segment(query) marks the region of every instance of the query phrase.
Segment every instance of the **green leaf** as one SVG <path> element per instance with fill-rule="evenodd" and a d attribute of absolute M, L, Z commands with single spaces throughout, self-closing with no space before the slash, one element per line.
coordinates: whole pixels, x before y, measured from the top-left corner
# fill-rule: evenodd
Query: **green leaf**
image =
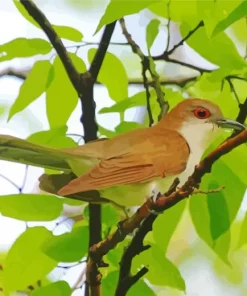
<path fill-rule="evenodd" d="M 67 26 L 52 25 L 52 26 L 60 38 L 67 39 L 75 42 L 79 42 L 82 41 L 83 38 L 83 34 L 81 32 L 74 28 Z"/>
<path fill-rule="evenodd" d="M 46 92 L 46 110 L 49 123 L 51 128 L 57 128 L 55 127 L 65 126 L 69 118 L 77 105 L 78 101 L 78 95 L 72 84 L 69 79 L 62 63 L 59 57 L 57 56 L 54 61 L 53 68 L 54 66 L 54 76 L 53 80 L 50 85 L 50 86 Z M 75 54 L 69 52 L 69 55 L 79 72 L 83 72 L 87 70 L 84 62 Z"/>
<path fill-rule="evenodd" d="M 207 200 L 208 208 L 210 219 L 210 230 L 213 241 L 217 240 L 224 233 L 229 230 L 230 226 L 230 221 L 228 207 L 224 194 L 225 193 L 221 191 L 213 194 L 207 194 Z M 208 190 L 211 190 L 216 189 L 220 187 L 220 184 L 214 181 L 211 181 L 208 186 Z"/>
<path fill-rule="evenodd" d="M 48 130 L 38 132 L 31 135 L 27 138 L 28 141 L 34 143 L 41 145 L 43 145 L 56 148 L 62 148 L 75 147 L 77 146 L 76 142 L 66 135 L 68 128 L 67 126 L 64 126 L 60 127 Z"/>
<path fill-rule="evenodd" d="M 99 114 L 111 113 L 116 112 L 122 112 L 126 111 L 126 109 L 138 106 L 145 106 L 146 104 L 146 93 L 147 92 L 143 91 L 132 96 L 117 103 L 110 107 L 106 107 L 102 108 L 99 112 Z M 154 97 L 155 91 L 150 91 L 151 96 L 150 99 L 151 101 Z"/>
<path fill-rule="evenodd" d="M 144 126 L 136 122 L 126 122 L 124 121 L 120 123 L 115 129 L 115 131 L 119 134 L 124 133 L 128 131 L 143 127 Z"/>
<path fill-rule="evenodd" d="M 156 19 L 154 19 L 150 21 L 146 29 L 146 41 L 148 49 L 149 54 L 150 56 L 150 51 L 153 44 L 159 32 L 159 29 L 160 21 Z"/>
<path fill-rule="evenodd" d="M 108 138 L 111 138 L 117 135 L 117 133 L 113 131 L 107 129 L 102 126 L 101 127 L 98 123 L 98 130 L 100 134 L 101 135 L 102 135 Z"/>
<path fill-rule="evenodd" d="M 240 234 L 238 244 L 238 248 L 242 247 L 244 245 L 247 243 L 247 213 L 246 211 L 245 216 L 243 222 L 242 222 Z"/>
<path fill-rule="evenodd" d="M 31 296 L 69 296 L 72 294 L 72 290 L 67 282 L 62 280 L 63 281 L 58 281 L 42 287 L 36 288 L 31 294 Z"/>
<path fill-rule="evenodd" d="M 47 54 L 51 51 L 52 47 L 49 42 L 43 39 L 37 38 L 30 39 L 24 38 L 17 38 L 13 40 L 4 44 L 0 45 L 0 62 L 10 60 L 16 58 L 21 58 L 34 56 L 39 54 L 43 54 L 43 55 Z"/>
<path fill-rule="evenodd" d="M 235 69 L 236 70 L 240 70 L 247 66 L 243 58 L 239 54 L 234 43 L 225 33 L 221 33 L 213 38 L 211 40 L 207 35 L 205 27 L 201 27 L 193 34 L 187 40 L 188 45 L 193 48 L 196 52 L 206 59 L 212 63 L 224 68 L 231 70 Z M 184 22 L 180 27 L 180 31 L 183 38 L 188 35 L 189 32 L 195 28 Z M 224 50 L 221 49 L 224 48 Z"/>
<path fill-rule="evenodd" d="M 18 237 L 8 252 L 4 265 L 4 289 L 6 293 L 18 290 L 24 290 L 30 285 L 35 284 L 38 280 L 42 280 L 52 269 L 56 267 L 57 263 L 42 252 L 41 247 L 44 243 L 52 237 L 52 233 L 44 227 L 39 226 L 28 229 Z"/>
<path fill-rule="evenodd" d="M 176 22 L 180 22 L 185 21 L 190 23 L 194 25 L 195 23 L 200 21 L 200 19 L 197 12 L 197 4 L 198 0 L 183 1 L 179 0 L 165 0 L 157 3 L 149 7 L 149 10 L 157 15 L 162 17 L 166 19 L 170 18 L 172 21 Z"/>
<path fill-rule="evenodd" d="M 118 223 L 119 219 L 119 216 L 115 208 L 110 204 L 104 204 L 106 205 L 102 205 L 102 223 L 103 223 L 108 227 L 112 227 L 114 224 L 114 226 Z"/>
<path fill-rule="evenodd" d="M 79 227 L 73 228 L 71 232 L 67 233 L 57 236 L 53 236 L 50 240 L 45 242 L 42 249 L 49 257 L 60 262 L 75 262 L 80 260 L 87 254 L 89 238 L 88 233 L 88 227 L 84 226 Z"/>
<path fill-rule="evenodd" d="M 225 18 L 218 23 L 215 27 L 213 31 L 212 36 L 215 36 L 223 31 L 233 24 L 235 22 L 242 18 L 246 17 L 247 15 L 247 2 L 244 0 Z"/>
<path fill-rule="evenodd" d="M 45 92 L 47 86 L 49 74 L 52 68 L 52 66 L 49 61 L 45 60 L 43 61 L 37 61 L 32 68 L 28 76 L 21 86 L 18 97 L 17 98 L 11 107 L 10 111 L 9 112 L 8 120 L 9 120 L 17 113 L 22 111 Z"/>
<path fill-rule="evenodd" d="M 106 54 L 98 76 L 97 81 L 103 84 L 107 87 L 109 94 L 112 100 L 118 102 L 128 97 L 128 78 L 127 73 L 120 59 L 113 54 L 109 52 L 106 53 Z M 88 52 L 88 58 L 90 63 L 93 63 L 92 62 L 97 50 L 96 48 L 91 48 Z M 112 75 L 109 74 L 109 69 L 112 69 Z"/>
<path fill-rule="evenodd" d="M 149 270 L 145 276 L 152 285 L 163 286 L 174 288 L 185 292 L 185 283 L 179 271 L 175 265 L 165 257 L 164 252 L 156 245 L 152 245 L 151 248 L 143 252 L 134 258 L 132 267 L 133 273 L 138 271 L 142 266 L 148 266 Z"/>
<path fill-rule="evenodd" d="M 206 242 L 207 245 L 214 250 L 214 251 L 225 263 L 229 264 L 228 259 L 228 255 L 230 244 L 230 235 L 229 228 L 234 220 L 242 202 L 246 186 L 241 182 L 237 175 L 232 171 L 229 168 L 222 160 L 218 160 L 213 166 L 211 174 L 204 176 L 200 188 L 203 190 L 208 190 L 210 184 L 215 187 L 217 183 L 220 186 L 227 186 L 222 193 L 224 196 L 224 201 L 222 196 L 218 196 L 212 193 L 210 198 L 204 194 L 200 194 L 192 195 L 190 199 L 189 205 L 191 217 L 196 230 L 201 239 Z M 221 208 L 217 208 L 220 204 Z"/>
<path fill-rule="evenodd" d="M 67 26 L 52 25 L 53 28 L 56 32 L 60 38 L 62 38 L 77 42 L 79 42 L 82 40 L 83 36 L 83 35 L 81 32 L 74 28 Z M 27 11 L 24 7 L 19 1 L 13 0 L 13 2 L 16 7 L 25 19 L 38 28 L 40 28 L 40 26 Z"/>
<path fill-rule="evenodd" d="M 158 219 L 156 219 L 153 225 L 153 237 L 155 241 L 160 248 L 164 253 L 165 254 L 167 250 L 170 240 L 180 220 L 185 208 L 186 202 L 185 200 L 184 200 L 164 212 Z M 165 229 L 164 227 L 165 224 Z"/>
<path fill-rule="evenodd" d="M 246 145 L 242 145 L 238 147 L 234 149 L 234 150 L 227 154 L 222 157 L 222 161 L 234 172 L 236 172 L 236 174 L 241 181 L 245 184 L 246 187 L 247 183 L 247 149 Z M 241 166 L 239 165 L 241 162 Z"/>
<path fill-rule="evenodd" d="M 157 2 L 161 2 L 164 0 L 140 0 L 136 1 L 124 0 L 111 0 L 107 7 L 105 12 L 104 14 L 101 18 L 94 34 L 96 34 L 103 26 L 111 23 L 125 16 L 137 13 L 143 9 L 144 9 Z"/>
<path fill-rule="evenodd" d="M 25 221 L 50 221 L 55 219 L 60 216 L 63 206 L 63 200 L 54 195 L 29 194 L 16 194 L 12 195 L 8 195 L 0 196 L 0 211 L 2 215 L 13 218 Z"/>
<path fill-rule="evenodd" d="M 136 284 L 132 286 L 128 292 L 128 296 L 134 296 L 141 295 L 150 296 L 154 296 L 156 295 L 154 291 L 142 280 L 139 280 Z"/>

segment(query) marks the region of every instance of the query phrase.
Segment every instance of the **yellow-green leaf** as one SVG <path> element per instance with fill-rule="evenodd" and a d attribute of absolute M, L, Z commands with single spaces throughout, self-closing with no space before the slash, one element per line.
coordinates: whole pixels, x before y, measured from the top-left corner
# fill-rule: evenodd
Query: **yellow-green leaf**
<path fill-rule="evenodd" d="M 186 201 L 182 201 L 164 212 L 158 219 L 156 219 L 153 225 L 153 236 L 155 241 L 160 248 L 164 253 L 165 254 L 168 247 L 168 245 L 173 234 L 177 226 L 184 211 L 186 203 Z"/>
<path fill-rule="evenodd" d="M 159 29 L 160 21 L 156 19 L 152 19 L 147 26 L 146 31 L 146 41 L 149 53 L 150 55 L 150 51 L 153 44 L 159 32 Z"/>
<path fill-rule="evenodd" d="M 242 57 L 239 54 L 233 41 L 223 32 L 211 39 L 208 37 L 206 32 L 205 27 L 200 27 L 195 33 L 190 36 L 187 40 L 188 45 L 193 48 L 196 52 L 206 59 L 212 63 L 217 65 L 223 68 L 231 70 L 240 70 L 246 67 L 246 63 Z M 194 27 L 185 22 L 184 21 L 180 27 L 180 31 L 183 37 L 187 36 L 188 34 Z"/>
<path fill-rule="evenodd" d="M 29 194 L 14 194 L 12 195 L 8 195 L 0 196 L 0 213 L 4 216 L 21 220 L 26 221 L 50 221 L 55 219 L 59 217 L 62 211 L 63 205 L 63 200 L 54 195 Z"/>
<path fill-rule="evenodd" d="M 56 128 L 61 126 L 65 126 L 69 118 L 77 105 L 78 101 L 78 95 L 72 84 L 69 79 L 67 74 L 59 57 L 56 57 L 53 64 L 54 70 L 54 77 L 46 93 L 46 110 L 49 123 L 51 128 Z M 85 63 L 76 54 L 68 53 L 73 62 L 79 72 L 83 73 L 86 69 Z"/>
<path fill-rule="evenodd" d="M 77 145 L 75 141 L 66 135 L 67 130 L 67 126 L 63 126 L 61 127 L 60 127 L 48 130 L 38 132 L 31 135 L 27 138 L 28 141 L 34 143 L 51 147 L 58 148 L 63 148 L 76 147 Z"/>
<path fill-rule="evenodd" d="M 81 32 L 74 28 L 67 26 L 56 25 L 52 25 L 53 28 L 56 32 L 60 38 L 62 38 L 77 42 L 79 42 L 82 40 L 83 36 L 83 35 Z M 38 28 L 40 28 L 40 26 L 27 11 L 24 7 L 19 1 L 13 0 L 13 2 L 16 7 L 25 19 Z"/>
<path fill-rule="evenodd" d="M 147 266 L 149 270 L 145 276 L 151 284 L 159 286 L 164 286 L 174 288 L 185 292 L 185 283 L 178 269 L 170 260 L 166 258 L 163 251 L 156 245 L 151 245 L 151 248 L 141 253 L 133 259 L 132 269 L 133 273 L 138 271 L 142 266 Z"/>
<path fill-rule="evenodd" d="M 81 32 L 74 28 L 67 26 L 65 26 L 53 25 L 53 27 L 56 32 L 60 38 L 62 38 L 77 42 L 78 42 L 82 41 L 83 37 L 83 34 Z"/>
<path fill-rule="evenodd" d="M 69 285 L 66 281 L 58 281 L 45 286 L 44 286 L 36 288 L 31 294 L 31 296 L 69 296 L 72 294 L 72 290 Z"/>
<path fill-rule="evenodd" d="M 241 228 L 238 244 L 238 248 L 239 248 L 246 244 L 247 242 L 247 213 L 246 211 L 245 216 L 242 223 Z"/>
<path fill-rule="evenodd" d="M 107 87 L 110 96 L 114 101 L 118 102 L 128 97 L 128 78 L 127 73 L 120 59 L 113 54 L 109 52 L 107 52 L 104 59 L 103 63 L 98 76 L 97 81 L 103 84 Z M 88 52 L 88 58 L 91 64 L 92 62 L 97 50 L 96 48 L 91 48 Z"/>
<path fill-rule="evenodd" d="M 8 252 L 6 259 L 4 263 L 4 289 L 6 292 L 10 292 L 18 290 L 24 290 L 30 285 L 32 285 L 38 281 L 43 279 L 52 269 L 56 267 L 57 261 L 50 258 L 41 250 L 41 246 L 48 240 L 52 237 L 52 233 L 44 227 L 34 227 L 28 229 L 18 237 Z"/>
<path fill-rule="evenodd" d="M 215 36 L 226 29 L 230 26 L 235 22 L 242 18 L 246 17 L 247 15 L 247 3 L 245 0 L 240 3 L 239 4 L 229 15 L 218 23 L 215 27 L 213 31 L 212 36 Z"/>
<path fill-rule="evenodd" d="M 229 228 L 234 220 L 242 202 L 245 190 L 245 186 L 240 180 L 235 172 L 230 170 L 228 166 L 221 160 L 218 160 L 213 166 L 211 174 L 205 175 L 202 180 L 201 189 L 206 191 L 210 188 L 208 184 L 217 184 L 220 186 L 226 186 L 220 197 L 211 193 L 210 199 L 206 194 L 200 194 L 192 195 L 189 203 L 192 220 L 196 230 L 201 239 L 204 240 L 225 263 L 229 264 L 228 255 L 231 240 Z"/>
<path fill-rule="evenodd" d="M 47 86 L 48 78 L 50 72 L 52 68 L 52 66 L 49 61 L 45 60 L 43 61 L 37 61 L 32 68 L 28 76 L 20 88 L 19 94 L 17 98 L 11 107 L 11 108 L 9 112 L 8 120 L 9 120 L 17 113 L 22 111 L 40 96 L 45 92 Z"/>
<path fill-rule="evenodd" d="M 34 56 L 40 54 L 44 55 L 49 53 L 50 52 L 52 48 L 51 44 L 47 41 L 43 39 L 37 38 L 28 39 L 26 38 L 16 38 L 4 44 L 0 45 L 0 62 L 10 60 L 16 58 L 22 58 Z"/>
<path fill-rule="evenodd" d="M 161 2 L 164 0 L 140 0 L 136 1 L 126 0 L 111 0 L 106 9 L 104 14 L 101 18 L 97 27 L 95 34 L 105 25 L 106 25 L 127 15 L 129 15 L 137 13 L 143 9 L 148 7 L 153 4 L 157 2 Z"/>
<path fill-rule="evenodd" d="M 60 262 L 75 262 L 81 260 L 85 255 L 87 251 L 88 247 L 89 236 L 88 231 L 88 227 L 84 226 L 80 226 L 72 229 L 71 233 L 67 233 L 57 236 L 52 236 L 48 242 L 48 240 L 43 244 L 42 249 L 49 257 Z"/>

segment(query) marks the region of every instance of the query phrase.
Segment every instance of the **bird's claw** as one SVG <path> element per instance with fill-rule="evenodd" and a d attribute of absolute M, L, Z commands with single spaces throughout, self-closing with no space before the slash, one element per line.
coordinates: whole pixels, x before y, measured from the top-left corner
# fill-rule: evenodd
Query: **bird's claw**
<path fill-rule="evenodd" d="M 156 204 L 157 199 L 161 196 L 161 194 L 158 190 L 154 189 L 153 191 L 152 189 L 153 196 L 151 198 L 154 204 Z M 160 214 L 162 214 L 162 212 L 159 212 L 152 209 L 149 209 L 149 212 L 152 214 L 156 215 L 156 216 Z"/>
<path fill-rule="evenodd" d="M 158 190 L 154 189 L 153 191 L 152 189 L 153 196 L 152 194 L 152 199 L 153 203 L 156 203 L 157 199 L 161 196 L 161 194 Z"/>

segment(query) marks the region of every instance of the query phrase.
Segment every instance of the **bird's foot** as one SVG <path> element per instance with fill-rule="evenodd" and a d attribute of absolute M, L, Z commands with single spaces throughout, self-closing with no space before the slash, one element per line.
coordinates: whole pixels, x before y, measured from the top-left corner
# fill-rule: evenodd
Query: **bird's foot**
<path fill-rule="evenodd" d="M 152 195 L 151 199 L 152 198 L 153 203 L 156 203 L 157 199 L 161 196 L 161 194 L 157 189 L 153 189 L 155 190 L 152 190 L 153 195 Z"/>
<path fill-rule="evenodd" d="M 152 189 L 153 196 L 151 198 L 154 204 L 156 204 L 157 199 L 162 195 L 158 190 L 154 189 L 153 191 Z M 156 210 L 150 210 L 149 208 L 149 211 L 151 214 L 158 215 L 162 213 L 163 212 L 154 211 Z"/>

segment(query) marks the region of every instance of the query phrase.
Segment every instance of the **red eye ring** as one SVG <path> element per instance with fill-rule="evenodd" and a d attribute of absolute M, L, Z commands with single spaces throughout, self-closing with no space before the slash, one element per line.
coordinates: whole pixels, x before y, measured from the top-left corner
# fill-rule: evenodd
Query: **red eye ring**
<path fill-rule="evenodd" d="M 208 109 L 201 107 L 199 108 L 197 108 L 193 111 L 195 116 L 200 119 L 205 119 L 209 117 L 210 117 L 211 113 Z"/>

